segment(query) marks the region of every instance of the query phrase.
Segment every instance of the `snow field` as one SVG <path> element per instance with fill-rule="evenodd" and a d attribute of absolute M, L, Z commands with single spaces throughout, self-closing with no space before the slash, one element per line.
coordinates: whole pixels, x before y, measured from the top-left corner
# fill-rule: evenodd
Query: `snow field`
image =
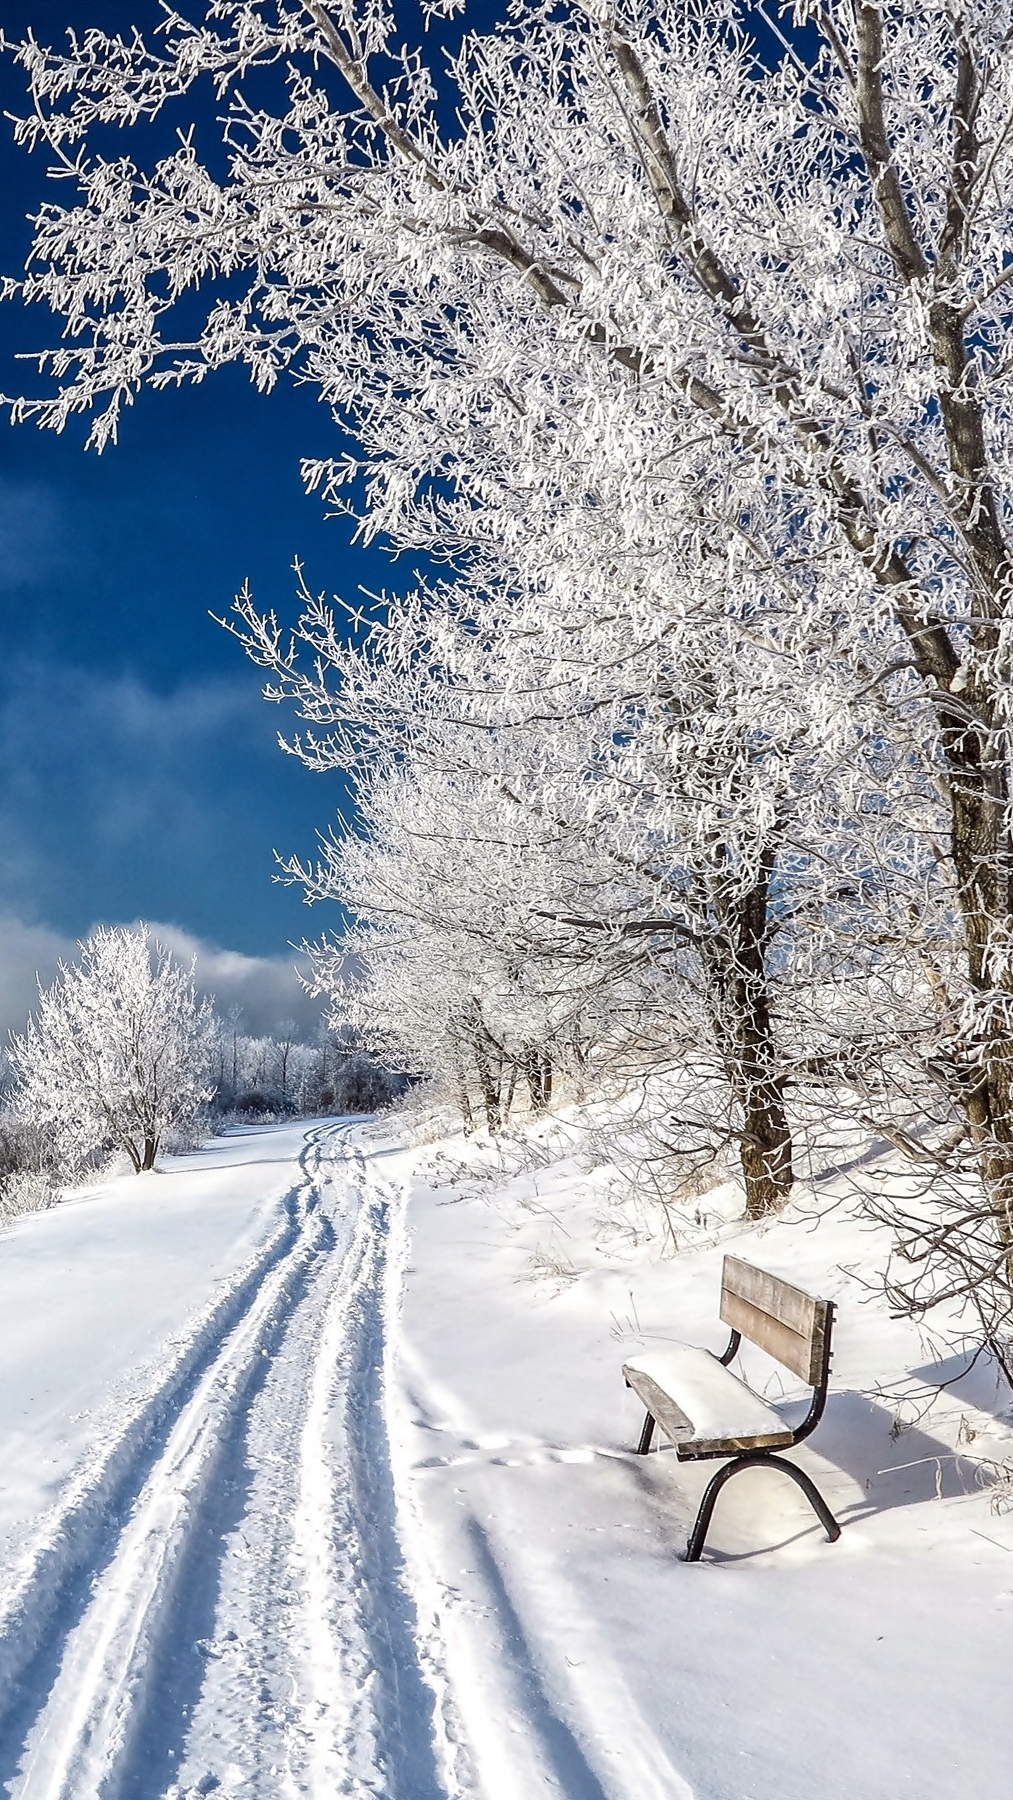
<path fill-rule="evenodd" d="M 477 1145 L 408 1151 L 371 1128 L 331 1122 L 244 1132 L 154 1178 L 114 1183 L 0 1237 L 1 1316 L 25 1326 L 2 1340 L 4 1557 L 0 1563 L 0 1789 L 13 1800 L 341 1800 L 894 1800 L 1003 1792 L 1011 1747 L 1004 1674 L 1013 1591 L 1013 1518 L 1003 1510 L 1013 1452 L 1009 1397 L 988 1368 L 889 1315 L 868 1284 L 885 1251 L 882 1235 L 854 1218 L 834 1177 L 766 1227 L 747 1226 L 719 1192 L 670 1256 L 608 1209 L 608 1171 L 582 1172 L 560 1144 L 538 1169 L 480 1172 Z M 798 1452 L 846 1528 L 830 1547 L 792 1484 L 753 1470 L 721 1496 L 706 1561 L 690 1569 L 679 1556 L 709 1465 L 679 1467 L 670 1451 L 634 1456 L 641 1412 L 620 1379 L 624 1357 L 683 1337 L 718 1346 L 718 1271 L 728 1248 L 839 1302 L 836 1363 L 826 1420 Z M 771 1403 L 791 1407 L 771 1364 L 749 1351 L 744 1370 Z"/>
<path fill-rule="evenodd" d="M 885 1236 L 854 1217 L 844 1183 L 829 1179 L 763 1228 L 733 1218 L 729 1195 L 707 1197 L 715 1215 L 670 1257 L 632 1235 L 602 1254 L 603 1182 L 565 1157 L 532 1173 L 473 1179 L 468 1166 L 484 1154 L 459 1141 L 390 1160 L 409 1196 L 411 1255 L 392 1396 L 406 1504 L 433 1584 L 452 1700 L 469 1745 L 474 1793 L 487 1800 L 556 1793 L 570 1800 L 813 1800 L 939 1800 L 1004 1788 L 1013 1740 L 1005 1700 L 1005 1649 L 1013 1597 L 1013 1519 L 1004 1512 L 1012 1398 L 983 1359 L 971 1371 L 942 1335 L 893 1320 L 869 1286 L 886 1252 Z M 633 1454 L 643 1414 L 620 1380 L 623 1359 L 682 1337 L 720 1349 L 728 1336 L 717 1320 L 720 1260 L 730 1250 L 839 1302 L 835 1365 L 826 1417 L 811 1441 L 791 1453 L 815 1477 L 845 1529 L 832 1547 L 791 1483 L 763 1470 L 739 1475 L 720 1499 L 705 1561 L 692 1568 L 680 1560 L 701 1490 L 717 1464 L 679 1465 L 669 1448 L 640 1459 Z M 745 1346 L 744 1372 L 771 1403 L 791 1405 L 774 1364 Z"/>

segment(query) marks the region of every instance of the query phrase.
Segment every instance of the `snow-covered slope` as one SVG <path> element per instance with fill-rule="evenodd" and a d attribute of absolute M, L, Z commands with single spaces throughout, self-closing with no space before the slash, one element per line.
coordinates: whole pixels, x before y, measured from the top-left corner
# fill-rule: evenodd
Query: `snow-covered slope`
<path fill-rule="evenodd" d="M 631 1231 L 601 1250 L 603 1181 L 543 1152 L 538 1172 L 474 1180 L 475 1147 L 405 1150 L 373 1129 L 330 1121 L 242 1132 L 151 1177 L 115 1183 L 0 1233 L 0 1789 L 17 1800 L 275 1800 L 373 1794 L 388 1800 L 843 1800 L 1004 1792 L 1009 1755 L 1006 1649 L 1013 1608 L 1013 1519 L 1004 1513 L 1010 1398 L 981 1360 L 967 1375 L 946 1344 L 890 1319 L 865 1284 L 884 1244 L 851 1218 L 831 1180 L 764 1230 L 721 1218 L 720 1195 L 674 1257 Z M 839 1302 L 834 1385 L 824 1424 L 799 1452 L 846 1528 L 831 1547 L 792 1486 L 766 1471 L 741 1476 L 721 1498 L 706 1561 L 691 1568 L 679 1559 L 706 1467 L 679 1467 L 670 1451 L 634 1456 L 640 1416 L 619 1375 L 626 1355 L 680 1337 L 718 1346 L 717 1271 L 728 1248 Z M 751 1354 L 745 1372 L 772 1400 L 782 1398 L 773 1366 Z"/>
<path fill-rule="evenodd" d="M 602 1184 L 565 1161 L 510 1180 L 470 1181 L 461 1144 L 415 1155 L 405 1170 L 413 1259 L 399 1338 L 401 1478 L 447 1653 L 447 1675 L 479 1791 L 490 1800 L 554 1793 L 591 1800 L 783 1800 L 946 1800 L 1006 1789 L 1013 1736 L 1005 1695 L 1013 1597 L 1013 1518 L 1005 1514 L 1011 1394 L 983 1359 L 962 1379 L 969 1357 L 891 1317 L 865 1285 L 885 1258 L 885 1240 L 849 1215 L 844 1184 L 829 1180 L 766 1228 L 716 1220 L 688 1230 L 678 1255 L 631 1240 L 601 1254 Z M 633 1454 L 643 1415 L 619 1374 L 629 1352 L 681 1338 L 722 1349 L 728 1337 L 717 1317 L 720 1260 L 727 1249 L 839 1303 L 833 1388 L 823 1424 L 793 1455 L 813 1474 L 845 1528 L 832 1546 L 791 1483 L 767 1471 L 742 1473 L 721 1496 L 703 1564 L 680 1560 L 697 1501 L 715 1464 L 679 1465 L 668 1447 L 643 1459 Z M 784 1393 L 775 1364 L 744 1345 L 745 1372 L 774 1401 Z"/>

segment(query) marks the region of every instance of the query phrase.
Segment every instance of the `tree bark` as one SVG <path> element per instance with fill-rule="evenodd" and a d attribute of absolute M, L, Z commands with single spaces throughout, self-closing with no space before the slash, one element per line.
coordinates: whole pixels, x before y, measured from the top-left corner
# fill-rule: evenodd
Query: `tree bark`
<path fill-rule="evenodd" d="M 467 1084 L 463 1067 L 459 1059 L 455 1057 L 454 1068 L 459 1107 L 461 1114 L 465 1136 L 470 1136 L 474 1130 L 474 1119 Z"/>
<path fill-rule="evenodd" d="M 1006 839 L 1006 783 L 996 772 L 990 780 L 965 765 L 951 781 L 952 846 L 971 988 L 982 1001 L 971 1039 L 965 1044 L 964 1106 L 982 1180 L 994 1211 L 1000 1242 L 1006 1250 L 1008 1276 L 1013 1287 L 1013 983 L 1013 911 L 1010 904 L 1010 847 Z M 993 792 L 998 782 L 1004 792 Z"/>
<path fill-rule="evenodd" d="M 755 884 L 744 892 L 732 891 L 721 872 L 711 888 L 711 905 L 719 926 L 704 957 L 716 1040 L 725 1065 L 729 1086 L 741 1114 L 740 1159 L 745 1187 L 747 1217 L 761 1218 L 780 1209 L 788 1200 L 793 1183 L 792 1140 L 778 1071 L 765 964 L 769 886 L 774 853 L 766 852 Z"/>
<path fill-rule="evenodd" d="M 525 1071 L 532 1111 L 537 1115 L 546 1112 L 551 1099 L 552 1085 L 552 1066 L 549 1054 L 535 1046 L 530 1046 L 525 1053 Z"/>
<path fill-rule="evenodd" d="M 502 1120 L 499 1084 L 494 1077 L 487 1046 L 482 1036 L 476 1036 L 474 1043 L 474 1056 L 488 1129 L 491 1135 L 496 1135 L 501 1130 Z"/>

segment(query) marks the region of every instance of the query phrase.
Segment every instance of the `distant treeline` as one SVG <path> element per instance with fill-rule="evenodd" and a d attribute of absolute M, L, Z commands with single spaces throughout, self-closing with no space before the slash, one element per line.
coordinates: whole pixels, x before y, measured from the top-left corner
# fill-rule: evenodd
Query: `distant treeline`
<path fill-rule="evenodd" d="M 383 1068 L 346 1034 L 322 1031 L 315 1043 L 306 1043 L 296 1038 L 294 1025 L 282 1025 L 276 1035 L 252 1036 L 240 1031 L 238 1021 L 223 1021 L 211 1070 L 215 1088 L 210 1110 L 214 1121 L 229 1117 L 308 1116 L 331 1113 L 367 1113 L 387 1105 L 407 1088 L 408 1078 Z"/>

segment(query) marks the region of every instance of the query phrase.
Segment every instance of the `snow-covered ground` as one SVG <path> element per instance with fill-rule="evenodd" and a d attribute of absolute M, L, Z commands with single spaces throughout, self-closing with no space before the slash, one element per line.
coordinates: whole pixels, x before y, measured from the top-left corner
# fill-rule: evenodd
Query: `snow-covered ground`
<path fill-rule="evenodd" d="M 889 1315 L 863 1286 L 885 1255 L 884 1238 L 851 1218 L 832 1180 L 763 1229 L 740 1222 L 689 1230 L 683 1252 L 666 1258 L 645 1242 L 600 1252 L 602 1183 L 563 1162 L 511 1181 L 475 1181 L 433 1152 L 413 1155 L 412 1167 L 436 1169 L 437 1185 L 409 1174 L 412 1259 L 399 1338 L 405 1482 L 441 1623 L 448 1679 L 479 1792 L 507 1800 L 543 1792 L 587 1800 L 841 1800 L 974 1795 L 1006 1789 L 1013 1737 L 1004 1695 L 1013 1601 L 1013 1519 L 1001 1512 L 1002 1466 L 1013 1454 L 1009 1391 L 982 1362 L 961 1380 L 968 1359 Z M 813 1474 L 845 1529 L 831 1546 L 792 1483 L 766 1471 L 742 1473 L 720 1498 L 704 1562 L 691 1567 L 680 1560 L 698 1498 L 715 1464 L 678 1465 L 672 1451 L 633 1456 L 643 1414 L 619 1375 L 629 1352 L 682 1337 L 722 1350 L 728 1335 L 717 1319 L 720 1260 L 728 1249 L 839 1303 L 832 1395 L 822 1425 L 793 1455 Z M 771 1399 L 782 1393 L 775 1364 L 745 1347 L 741 1363 Z"/>
<path fill-rule="evenodd" d="M 884 1252 L 881 1238 L 852 1219 L 831 1180 L 764 1230 L 720 1219 L 720 1194 L 674 1256 L 601 1220 L 607 1180 L 546 1149 L 538 1172 L 475 1174 L 484 1152 L 460 1144 L 404 1149 L 374 1128 L 331 1121 L 238 1132 L 152 1176 L 120 1181 L 0 1232 L 0 1790 L 24 1800 L 117 1800 L 364 1795 L 400 1800 L 533 1800 L 801 1800 L 1002 1793 L 1011 1752 L 1006 1657 L 1013 1600 L 1013 1516 L 1003 1512 L 1011 1399 L 982 1361 L 966 1376 L 947 1344 L 890 1319 L 864 1284 Z M 678 1466 L 671 1451 L 633 1456 L 641 1416 L 619 1373 L 629 1351 L 681 1336 L 718 1347 L 717 1274 L 727 1248 L 839 1302 L 832 1398 L 818 1432 L 799 1452 L 846 1528 L 830 1547 L 793 1486 L 767 1471 L 741 1475 L 721 1497 L 706 1561 L 690 1568 L 679 1557 L 707 1467 Z M 757 1352 L 746 1371 L 775 1398 L 778 1378 Z"/>
<path fill-rule="evenodd" d="M 399 1581 L 381 1391 L 389 1287 L 383 1275 L 391 1212 L 385 1187 L 338 1123 L 235 1133 L 161 1174 L 119 1182 L 16 1225 L 0 1236 L 4 1519 L 0 1600 L 0 1784 L 28 1800 L 197 1794 L 269 1795 L 428 1791 L 421 1773 L 431 1761 L 432 1698 L 415 1666 L 411 1600 Z"/>

